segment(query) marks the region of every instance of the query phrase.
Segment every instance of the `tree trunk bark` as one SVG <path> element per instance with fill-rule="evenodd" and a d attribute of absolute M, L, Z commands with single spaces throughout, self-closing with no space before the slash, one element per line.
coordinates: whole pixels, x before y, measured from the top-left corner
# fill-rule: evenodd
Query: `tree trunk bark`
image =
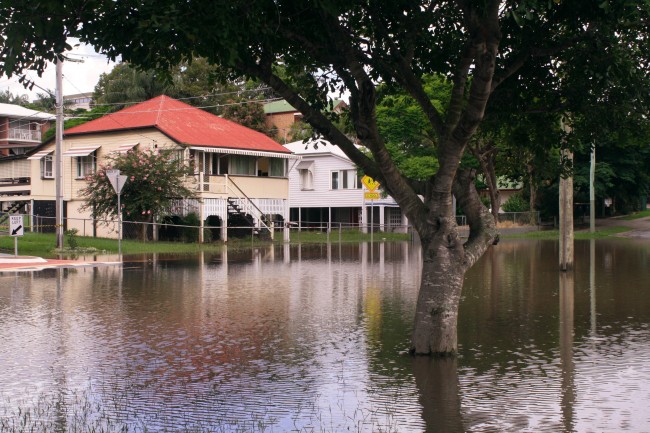
<path fill-rule="evenodd" d="M 418 355 L 451 355 L 457 353 L 457 326 L 459 302 L 464 279 L 465 267 L 461 263 L 462 246 L 458 237 L 455 222 L 450 220 L 441 222 L 439 231 L 428 245 L 422 245 L 423 251 L 423 262 L 420 289 L 417 303 L 412 344 L 412 353 Z"/>

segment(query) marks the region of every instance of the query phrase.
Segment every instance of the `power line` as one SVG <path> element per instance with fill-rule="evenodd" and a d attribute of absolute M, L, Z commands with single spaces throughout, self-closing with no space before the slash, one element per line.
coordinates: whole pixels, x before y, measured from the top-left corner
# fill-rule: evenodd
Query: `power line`
<path fill-rule="evenodd" d="M 211 97 L 222 96 L 252 92 L 263 92 L 272 89 L 269 87 L 260 87 L 262 88 L 251 89 L 247 89 L 225 92 L 205 94 L 204 95 L 194 96 L 179 98 L 173 98 L 180 101 L 196 99 L 206 99 Z M 138 104 L 145 101 L 133 101 L 129 102 L 103 103 L 93 103 L 93 106 L 99 107 L 106 106 L 114 106 L 133 105 Z"/>

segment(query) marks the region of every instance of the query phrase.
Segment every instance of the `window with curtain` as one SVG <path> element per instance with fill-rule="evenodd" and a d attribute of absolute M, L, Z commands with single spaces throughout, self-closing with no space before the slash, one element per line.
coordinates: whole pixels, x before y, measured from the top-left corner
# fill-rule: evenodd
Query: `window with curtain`
<path fill-rule="evenodd" d="M 230 173 L 233 175 L 246 175 L 255 176 L 255 159 L 247 156 L 242 156 L 234 155 L 230 157 Z"/>
<path fill-rule="evenodd" d="M 77 157 L 77 178 L 83 178 L 86 176 L 95 172 L 96 156 L 94 152 L 86 156 Z"/>
<path fill-rule="evenodd" d="M 269 176 L 276 177 L 285 177 L 285 160 L 278 158 L 269 158 Z"/>

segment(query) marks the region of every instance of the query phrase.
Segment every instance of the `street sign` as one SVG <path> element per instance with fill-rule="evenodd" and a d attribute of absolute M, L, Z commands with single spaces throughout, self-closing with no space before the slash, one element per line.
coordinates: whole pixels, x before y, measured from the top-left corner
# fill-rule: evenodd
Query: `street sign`
<path fill-rule="evenodd" d="M 9 232 L 10 236 L 23 236 L 24 232 L 23 215 L 10 215 L 10 221 Z"/>
<path fill-rule="evenodd" d="M 381 184 L 377 181 L 366 175 L 364 175 L 361 180 L 362 184 L 366 186 L 367 189 L 371 192 L 375 191 L 380 185 Z"/>
<path fill-rule="evenodd" d="M 124 175 L 120 175 L 120 170 L 106 170 L 106 175 L 108 178 L 115 191 L 119 194 L 124 186 L 129 176 Z"/>
<path fill-rule="evenodd" d="M 379 200 L 380 198 L 380 193 L 378 192 L 365 192 L 364 195 L 365 200 Z"/>

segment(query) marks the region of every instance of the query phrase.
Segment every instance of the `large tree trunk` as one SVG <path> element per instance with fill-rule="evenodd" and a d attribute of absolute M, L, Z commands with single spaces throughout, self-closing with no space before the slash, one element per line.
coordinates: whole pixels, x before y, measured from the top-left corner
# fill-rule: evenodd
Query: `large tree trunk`
<path fill-rule="evenodd" d="M 459 170 L 454 182 L 453 192 L 462 208 L 466 211 L 470 232 L 466 243 L 459 237 L 457 225 L 453 216 L 440 217 L 428 223 L 434 226 L 434 235 L 422 238 L 423 264 L 420 289 L 416 309 L 411 352 L 417 355 L 451 355 L 457 352 L 457 326 L 459 305 L 465 272 L 479 259 L 489 246 L 498 240 L 494 218 L 482 204 L 474 185 L 474 172 L 467 170 Z"/>
<path fill-rule="evenodd" d="M 427 246 L 423 245 L 423 263 L 419 295 L 417 303 L 412 345 L 412 351 L 416 354 L 454 354 L 457 350 L 457 329 L 458 309 L 465 271 L 456 248 L 451 244 L 459 241 L 455 232 L 455 227 L 448 227 Z"/>

